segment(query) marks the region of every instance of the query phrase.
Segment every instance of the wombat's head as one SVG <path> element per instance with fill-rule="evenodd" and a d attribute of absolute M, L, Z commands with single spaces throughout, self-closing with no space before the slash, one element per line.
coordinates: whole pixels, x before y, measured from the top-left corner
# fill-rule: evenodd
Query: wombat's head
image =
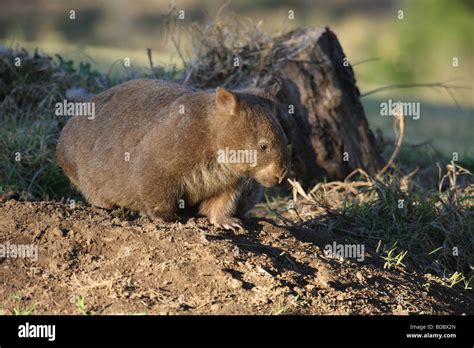
<path fill-rule="evenodd" d="M 276 116 L 276 106 L 272 91 L 268 92 L 258 89 L 253 89 L 238 91 L 230 91 L 219 86 L 216 91 L 216 101 L 218 124 L 217 140 L 218 148 L 218 160 L 225 163 L 231 168 L 241 174 L 252 177 L 265 187 L 270 187 L 283 182 L 290 168 L 290 157 L 288 152 L 286 136 Z"/>

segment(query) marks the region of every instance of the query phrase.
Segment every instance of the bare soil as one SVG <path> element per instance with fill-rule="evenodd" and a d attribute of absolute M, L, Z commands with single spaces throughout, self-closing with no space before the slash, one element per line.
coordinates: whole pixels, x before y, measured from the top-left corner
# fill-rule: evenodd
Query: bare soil
<path fill-rule="evenodd" d="M 0 203 L 0 244 L 33 244 L 38 246 L 38 259 L 6 257 L 0 260 L 0 309 L 6 314 L 14 313 L 14 309 L 34 308 L 36 314 L 307 314 L 473 314 L 473 299 L 471 294 L 439 284 L 429 277 L 406 269 L 384 269 L 382 260 L 371 250 L 366 250 L 365 261 L 361 263 L 345 259 L 329 258 L 324 255 L 324 246 L 335 241 L 344 244 L 344 236 L 326 235 L 313 235 L 280 225 L 268 219 L 254 218 L 243 220 L 248 230 L 236 232 L 225 231 L 209 225 L 204 218 L 192 218 L 186 221 L 173 223 L 156 223 L 146 218 L 120 210 L 109 211 L 79 204 L 73 209 L 60 202 L 19 202 L 14 199 Z M 84 298 L 85 306 L 76 304 L 80 298 Z"/>

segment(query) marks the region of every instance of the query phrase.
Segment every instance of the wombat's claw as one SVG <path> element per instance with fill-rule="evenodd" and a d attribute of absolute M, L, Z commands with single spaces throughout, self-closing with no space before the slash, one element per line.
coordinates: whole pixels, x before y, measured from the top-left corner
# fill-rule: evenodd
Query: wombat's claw
<path fill-rule="evenodd" d="M 238 230 L 244 230 L 244 228 L 241 220 L 237 218 L 227 218 L 217 222 L 214 224 L 216 225 L 227 230 L 231 230 L 235 232 Z"/>

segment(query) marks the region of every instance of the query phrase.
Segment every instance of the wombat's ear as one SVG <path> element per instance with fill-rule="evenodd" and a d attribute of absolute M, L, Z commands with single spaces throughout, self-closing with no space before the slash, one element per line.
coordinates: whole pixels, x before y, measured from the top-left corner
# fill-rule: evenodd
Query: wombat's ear
<path fill-rule="evenodd" d="M 232 114 L 236 113 L 238 109 L 238 100 L 236 95 L 231 91 L 221 87 L 217 87 L 216 92 L 216 103 L 218 107 L 223 108 Z"/>

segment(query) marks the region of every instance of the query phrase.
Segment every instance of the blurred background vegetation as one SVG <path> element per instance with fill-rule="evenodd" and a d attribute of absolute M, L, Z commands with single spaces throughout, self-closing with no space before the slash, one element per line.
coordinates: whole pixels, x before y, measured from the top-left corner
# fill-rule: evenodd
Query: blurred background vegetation
<path fill-rule="evenodd" d="M 192 55 L 187 38 L 179 29 L 193 22 L 204 23 L 215 17 L 221 7 L 225 5 L 224 13 L 234 15 L 240 20 L 249 19 L 260 24 L 263 31 L 277 34 L 301 26 L 329 26 L 337 35 L 347 56 L 354 67 L 359 88 L 364 93 L 382 86 L 404 83 L 423 83 L 444 82 L 470 88 L 448 91 L 438 88 L 415 88 L 395 89 L 362 98 L 371 128 L 379 128 L 390 137 L 392 133 L 392 119 L 380 117 L 380 102 L 388 99 L 421 102 L 421 119 L 416 121 L 408 118 L 405 140 L 412 143 L 419 143 L 429 140 L 447 156 L 457 151 L 465 159 L 474 157 L 472 134 L 474 123 L 473 64 L 474 0 L 460 0 L 265 0 L 202 1 L 194 0 L 159 1 L 143 0 L 81 0 L 72 2 L 63 0 L 28 0 L 16 1 L 0 0 L 0 44 L 10 48 L 26 48 L 30 51 L 37 47 L 43 52 L 52 56 L 56 54 L 76 62 L 90 62 L 92 69 L 114 76 L 126 73 L 121 62 L 128 56 L 133 67 L 149 66 L 147 47 L 153 51 L 153 63 L 164 66 L 175 65 L 179 68 L 183 63 L 174 45 L 178 43 L 185 58 Z M 185 10 L 185 20 L 176 22 L 172 35 L 165 15 L 173 2 L 177 10 Z M 294 10 L 295 20 L 288 20 L 288 10 Z M 75 10 L 75 20 L 69 20 L 70 10 Z M 460 65 L 453 66 L 454 56 Z"/>

